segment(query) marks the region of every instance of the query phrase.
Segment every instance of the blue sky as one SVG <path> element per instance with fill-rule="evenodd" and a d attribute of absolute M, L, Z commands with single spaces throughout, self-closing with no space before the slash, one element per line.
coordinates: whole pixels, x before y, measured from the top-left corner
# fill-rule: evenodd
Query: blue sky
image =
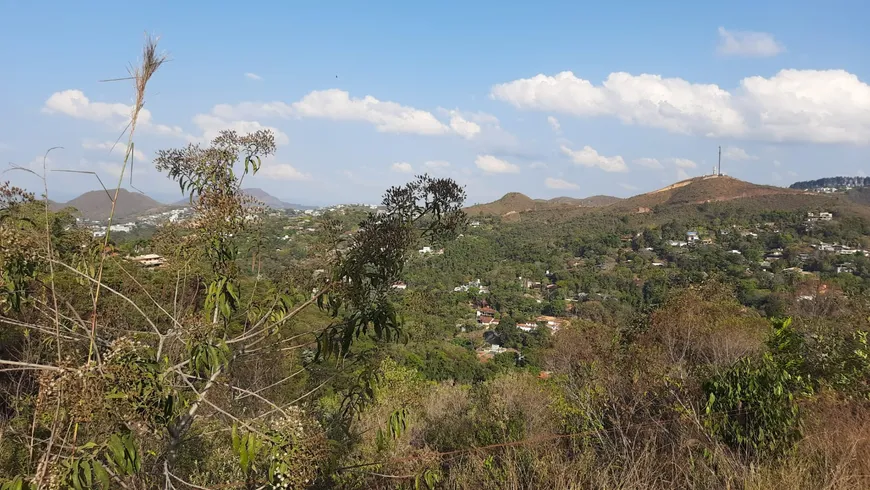
<path fill-rule="evenodd" d="M 144 32 L 155 33 L 171 59 L 152 80 L 146 102 L 147 117 L 135 140 L 141 153 L 133 174 L 134 186 L 166 202 L 177 197 L 174 185 L 155 171 L 149 161 L 156 150 L 206 141 L 221 129 L 275 128 L 280 150 L 250 183 L 286 200 L 299 203 L 376 202 L 384 189 L 422 172 L 453 177 L 467 187 L 470 202 L 486 202 L 514 190 L 539 198 L 604 194 L 625 196 L 655 189 L 679 179 L 710 172 L 722 144 L 725 173 L 754 182 L 787 185 L 796 180 L 866 172 L 870 126 L 870 62 L 868 58 L 870 5 L 865 2 L 770 1 L 766 2 L 428 2 L 151 2 L 146 5 L 118 2 L 35 2 L 0 0 L 0 56 L 5 72 L 0 85 L 0 160 L 41 169 L 41 156 L 49 146 L 64 146 L 50 155 L 48 167 L 97 171 L 105 181 L 115 181 L 122 155 L 107 148 L 117 138 L 133 96 L 128 82 L 100 83 L 100 79 L 124 76 L 127 65 L 137 59 Z M 63 201 L 97 185 L 88 175 L 49 173 L 50 197 Z M 12 170 L 2 177 L 37 191 L 42 183 L 24 173 Z"/>

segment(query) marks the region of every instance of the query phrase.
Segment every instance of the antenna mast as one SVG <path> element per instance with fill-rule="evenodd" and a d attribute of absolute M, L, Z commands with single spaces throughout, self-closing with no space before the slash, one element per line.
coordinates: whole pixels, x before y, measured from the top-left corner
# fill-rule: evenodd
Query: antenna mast
<path fill-rule="evenodd" d="M 717 175 L 720 176 L 722 175 L 721 170 L 721 146 L 719 146 L 718 149 L 718 168 Z"/>

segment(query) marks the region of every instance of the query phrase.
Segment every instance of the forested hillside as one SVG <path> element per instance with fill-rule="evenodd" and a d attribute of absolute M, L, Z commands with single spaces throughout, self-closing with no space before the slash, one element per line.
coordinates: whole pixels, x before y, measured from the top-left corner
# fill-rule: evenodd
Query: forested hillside
<path fill-rule="evenodd" d="M 858 201 L 753 184 L 729 178 L 695 179 L 625 200 L 596 199 L 597 207 L 570 202 L 541 203 L 515 192 L 492 204 L 467 208 L 465 190 L 452 179 L 422 175 L 384 191 L 380 209 L 349 206 L 309 214 L 253 209 L 242 180 L 264 170 L 277 148 L 275 134 L 266 129 L 244 134 L 223 130 L 210 142 L 159 150 L 152 165 L 182 190 L 194 209 L 191 218 L 160 224 L 135 238 L 110 231 L 100 238 L 76 223 L 75 216 L 7 183 L 0 192 L 0 489 L 322 489 L 825 488 L 870 489 L 870 208 Z M 149 41 L 135 75 L 133 129 L 149 82 L 165 61 Z M 138 134 L 128 133 L 130 149 Z"/>

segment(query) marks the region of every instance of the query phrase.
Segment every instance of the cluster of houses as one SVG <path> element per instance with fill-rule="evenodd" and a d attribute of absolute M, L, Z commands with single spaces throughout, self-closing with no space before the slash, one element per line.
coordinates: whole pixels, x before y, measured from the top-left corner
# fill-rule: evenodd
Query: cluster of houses
<path fill-rule="evenodd" d="M 679 240 L 672 240 L 668 241 L 668 245 L 672 247 L 684 247 L 692 245 L 709 245 L 713 244 L 712 238 L 706 237 L 702 238 L 698 231 L 689 231 L 686 233 L 686 237 L 685 241 Z"/>
<path fill-rule="evenodd" d="M 860 253 L 866 256 L 870 256 L 870 251 L 858 248 L 855 248 L 839 244 L 832 244 L 821 242 L 818 245 L 811 245 L 821 252 L 825 252 L 834 253 L 838 255 L 854 255 Z"/>
<path fill-rule="evenodd" d="M 108 227 L 101 225 L 95 225 L 89 226 L 92 232 L 94 237 L 104 237 L 107 232 L 123 232 L 128 233 L 135 229 L 137 225 L 135 222 L 129 222 L 124 224 L 114 224 Z"/>
<path fill-rule="evenodd" d="M 454 287 L 453 292 L 467 292 L 471 290 L 475 289 L 481 294 L 488 294 L 489 292 L 488 288 L 482 283 L 480 279 L 476 279 L 465 284 Z"/>
<path fill-rule="evenodd" d="M 807 214 L 806 222 L 811 223 L 821 221 L 832 221 L 833 217 L 832 213 L 828 212 L 821 212 L 817 213 L 809 212 Z"/>
<path fill-rule="evenodd" d="M 555 333 L 562 327 L 562 321 L 555 317 L 542 315 L 537 317 L 534 322 L 526 322 L 517 324 L 517 328 L 525 332 L 532 332 L 542 327 L 546 327 Z M 496 319 L 497 311 L 487 306 L 483 306 L 476 309 L 477 322 L 481 325 L 488 329 L 499 324 L 499 321 Z"/>

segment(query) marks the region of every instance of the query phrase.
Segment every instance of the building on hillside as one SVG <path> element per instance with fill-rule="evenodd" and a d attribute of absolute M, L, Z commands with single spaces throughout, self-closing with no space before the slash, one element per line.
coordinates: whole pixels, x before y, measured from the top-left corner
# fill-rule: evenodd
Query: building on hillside
<path fill-rule="evenodd" d="M 699 235 L 697 231 L 688 231 L 686 234 L 686 243 L 691 244 L 699 240 Z"/>
<path fill-rule="evenodd" d="M 129 260 L 138 264 L 146 268 L 155 268 L 162 267 L 166 262 L 164 258 L 160 255 L 156 254 L 146 254 L 141 256 L 128 257 L 128 261 Z"/>
<path fill-rule="evenodd" d="M 394 289 L 401 290 L 406 290 L 407 288 L 407 284 L 401 281 L 400 281 L 393 283 L 391 287 Z"/>
<path fill-rule="evenodd" d="M 489 307 L 481 307 L 476 310 L 476 315 L 479 319 L 482 316 L 489 316 L 494 317 L 496 314 L 496 310 L 493 309 Z"/>
<path fill-rule="evenodd" d="M 480 279 L 476 279 L 465 284 L 458 286 L 454 287 L 453 292 L 467 292 L 472 289 L 477 289 L 480 294 L 488 294 L 488 288 L 484 285 L 482 283 Z"/>
<path fill-rule="evenodd" d="M 854 264 L 850 263 L 845 263 L 836 267 L 836 272 L 839 273 L 853 273 L 854 271 Z"/>
<path fill-rule="evenodd" d="M 527 323 L 517 324 L 517 328 L 525 332 L 531 332 L 537 329 L 538 327 L 537 323 L 531 322 L 525 322 Z"/>

